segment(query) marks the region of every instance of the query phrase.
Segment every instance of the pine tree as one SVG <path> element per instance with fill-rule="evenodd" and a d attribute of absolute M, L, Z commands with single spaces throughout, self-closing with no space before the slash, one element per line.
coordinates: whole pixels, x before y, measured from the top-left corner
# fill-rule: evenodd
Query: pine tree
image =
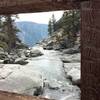
<path fill-rule="evenodd" d="M 0 16 L 0 30 L 1 32 L 2 24 L 2 16 Z"/>
<path fill-rule="evenodd" d="M 55 32 L 55 28 L 56 20 L 54 14 L 52 16 L 52 21 L 51 19 L 52 24 L 52 28 L 53 32 Z"/>
<path fill-rule="evenodd" d="M 52 35 L 52 24 L 50 23 L 52 23 L 50 18 L 48 25 L 48 31 L 49 35 Z"/>
<path fill-rule="evenodd" d="M 6 52 L 8 48 L 7 41 L 8 43 L 8 38 L 7 33 L 6 35 L 3 31 L 3 23 L 2 18 L 3 20 L 3 16 L 0 16 L 0 48 L 4 49 Z"/>
<path fill-rule="evenodd" d="M 66 11 L 65 11 L 62 17 L 59 21 L 57 21 L 55 25 L 56 29 L 56 31 L 61 28 L 64 30 L 63 35 L 63 36 L 67 36 L 67 37 L 70 42 L 70 44 L 71 42 L 73 46 L 77 38 L 77 33 L 79 32 L 80 28 L 80 11 L 78 10 L 68 10 Z"/>
<path fill-rule="evenodd" d="M 65 35 L 66 33 L 68 36 L 68 38 L 73 45 L 74 45 L 75 42 L 77 38 L 77 33 L 79 32 L 80 28 L 80 12 L 77 10 L 71 10 L 64 13 L 67 13 L 67 16 L 65 16 L 66 20 L 65 18 L 65 24 L 66 24 L 64 28 Z"/>
<path fill-rule="evenodd" d="M 17 16 L 17 15 L 12 16 L 14 15 L 5 15 L 4 18 L 5 19 L 3 23 L 4 23 L 4 25 L 3 29 L 4 33 L 6 33 L 7 34 L 9 39 L 8 44 L 8 48 L 9 46 L 8 52 L 10 53 L 12 49 L 16 48 L 16 42 L 17 36 L 16 35 L 19 30 L 17 29 L 14 23 L 15 20 L 13 19 L 18 17 Z M 13 17 L 13 18 L 12 19 L 12 17 Z"/>
<path fill-rule="evenodd" d="M 53 14 L 51 19 L 49 21 L 48 25 L 48 29 L 49 35 L 52 35 L 55 31 L 55 26 L 56 20 L 54 14 Z"/>

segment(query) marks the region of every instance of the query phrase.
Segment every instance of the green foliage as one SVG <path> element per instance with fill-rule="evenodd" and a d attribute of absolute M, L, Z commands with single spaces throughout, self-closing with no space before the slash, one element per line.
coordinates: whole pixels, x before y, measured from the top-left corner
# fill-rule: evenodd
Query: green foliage
<path fill-rule="evenodd" d="M 59 30 L 57 29 L 63 28 L 64 29 L 66 33 L 75 33 L 79 31 L 80 29 L 80 11 L 78 10 L 67 10 L 69 11 L 65 11 L 62 17 L 58 22 L 57 20 L 55 27 L 56 25 L 56 30 Z"/>
<path fill-rule="evenodd" d="M 52 33 L 52 24 L 51 26 L 52 23 L 50 18 L 48 25 L 48 32 L 50 36 Z"/>
<path fill-rule="evenodd" d="M 20 41 L 17 36 L 16 34 L 21 30 L 17 29 L 17 27 L 15 25 L 15 19 L 19 17 L 16 15 L 3 15 L 1 16 L 0 17 L 0 47 L 4 48 L 6 50 L 10 53 L 11 50 L 15 48 L 16 48 L 16 42 L 19 42 Z"/>
<path fill-rule="evenodd" d="M 0 32 L 0 40 L 3 41 L 8 42 L 9 38 L 8 40 L 8 35 Z"/>
<path fill-rule="evenodd" d="M 55 26 L 56 20 L 54 14 L 52 16 L 51 22 L 52 20 L 52 24 L 53 32 L 55 32 Z"/>
<path fill-rule="evenodd" d="M 8 46 L 6 42 L 0 41 L 0 47 L 4 49 L 6 52 L 8 50 Z"/>
<path fill-rule="evenodd" d="M 59 21 L 56 22 L 55 27 L 55 31 L 60 30 L 58 29 L 63 29 L 64 30 L 63 35 L 63 36 L 67 36 L 67 37 L 72 44 L 73 42 L 73 46 L 75 42 L 77 37 L 77 34 L 80 30 L 80 11 L 78 10 L 68 10 L 66 11 L 65 11 L 62 17 Z"/>
<path fill-rule="evenodd" d="M 55 32 L 55 28 L 56 20 L 54 14 L 53 14 L 51 19 L 49 20 L 48 27 L 48 31 L 49 35 L 51 35 Z"/>
<path fill-rule="evenodd" d="M 28 49 L 28 46 L 26 44 L 22 43 L 18 44 L 16 44 L 16 49 Z"/>

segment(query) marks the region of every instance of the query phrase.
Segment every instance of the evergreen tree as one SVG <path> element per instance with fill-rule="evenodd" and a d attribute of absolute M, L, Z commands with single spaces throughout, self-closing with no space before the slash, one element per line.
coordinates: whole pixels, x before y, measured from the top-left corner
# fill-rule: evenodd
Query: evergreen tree
<path fill-rule="evenodd" d="M 19 28 L 18 30 L 17 27 L 15 25 L 15 19 L 19 17 L 16 15 L 3 15 L 1 16 L 0 17 L 0 47 L 2 48 L 9 53 L 13 50 L 23 48 L 27 48 L 27 46 L 21 42 L 22 41 L 18 38 L 17 33 L 19 32 Z"/>
<path fill-rule="evenodd" d="M 0 16 L 0 31 L 1 33 L 2 23 L 2 16 Z"/>
<path fill-rule="evenodd" d="M 68 10 L 66 11 L 65 11 L 62 17 L 59 21 L 57 21 L 55 25 L 56 29 L 56 31 L 61 28 L 64 30 L 63 35 L 64 37 L 66 35 L 70 42 L 71 43 L 74 45 L 75 42 L 77 37 L 77 33 L 79 32 L 80 28 L 80 11 L 78 10 Z"/>
<path fill-rule="evenodd" d="M 53 14 L 51 19 L 49 20 L 48 27 L 48 31 L 49 35 L 51 35 L 55 32 L 55 28 L 56 20 L 54 14 Z"/>
<path fill-rule="evenodd" d="M 50 18 L 48 25 L 48 31 L 49 35 L 52 35 L 52 23 Z"/>
<path fill-rule="evenodd" d="M 0 16 L 0 48 L 3 48 L 6 52 L 8 49 L 8 45 L 7 44 L 8 40 L 8 36 L 5 32 L 4 34 L 3 27 L 4 25 L 2 20 L 3 18 L 3 16 Z"/>
<path fill-rule="evenodd" d="M 56 20 L 54 15 L 53 13 L 51 21 L 52 23 L 52 31 L 55 32 L 55 28 Z"/>
<path fill-rule="evenodd" d="M 17 15 L 5 15 L 4 18 L 4 22 L 3 20 L 4 25 L 3 28 L 3 32 L 7 34 L 9 39 L 8 44 L 8 48 L 9 46 L 8 51 L 10 53 L 12 49 L 16 48 L 16 44 L 17 36 L 16 35 L 19 30 L 16 28 L 15 23 L 14 25 L 15 19 L 13 18 L 17 18 Z"/>

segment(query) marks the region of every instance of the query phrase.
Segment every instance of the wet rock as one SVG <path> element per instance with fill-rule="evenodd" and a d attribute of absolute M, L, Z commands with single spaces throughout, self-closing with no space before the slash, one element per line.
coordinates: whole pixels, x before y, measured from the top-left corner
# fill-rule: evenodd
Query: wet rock
<path fill-rule="evenodd" d="M 14 58 L 7 58 L 2 62 L 5 64 L 14 64 L 15 60 Z"/>
<path fill-rule="evenodd" d="M 37 71 L 33 70 L 26 66 L 16 65 L 6 64 L 8 65 L 4 65 L 3 68 L 0 68 L 1 72 L 0 70 L 0 78 L 1 76 L 0 83 L 0 90 L 12 92 L 23 94 L 32 95 L 34 94 L 34 91 L 33 90 L 41 86 L 41 88 L 43 83 L 41 76 L 41 74 Z"/>
<path fill-rule="evenodd" d="M 49 83 L 49 87 L 48 88 L 53 90 L 57 90 L 62 86 L 56 82 L 52 82 L 54 83 Z"/>
<path fill-rule="evenodd" d="M 80 70 L 73 68 L 66 74 L 72 78 L 72 84 L 79 85 L 80 83 Z"/>
<path fill-rule="evenodd" d="M 24 50 L 24 53 L 26 57 L 30 57 L 30 50 L 26 50 L 25 52 Z"/>
<path fill-rule="evenodd" d="M 66 74 L 66 77 L 71 80 L 73 85 L 78 85 L 79 87 L 80 83 L 80 63 L 67 63 L 65 64 L 64 65 L 65 70 Z"/>
<path fill-rule="evenodd" d="M 78 100 L 80 99 L 75 99 L 81 97 L 78 95 L 80 90 L 77 86 L 73 86 L 73 85 L 70 86 L 66 85 L 70 83 L 66 80 L 65 75 L 63 69 L 63 64 L 61 60 L 60 61 L 61 54 L 59 54 L 59 52 L 52 50 L 49 51 L 49 50 L 42 51 L 42 48 L 41 50 L 36 48 L 33 48 L 27 51 L 29 51 L 29 56 L 30 58 L 30 52 L 36 50 L 36 51 L 39 50 L 39 51 L 44 53 L 44 56 L 40 57 L 35 57 L 31 58 L 31 60 L 28 58 L 27 62 L 28 60 L 29 63 L 27 65 L 21 66 L 23 65 L 13 64 L 9 64 L 5 65 L 2 67 L 0 67 L 0 74 L 1 72 L 0 81 L 0 90 L 12 92 L 28 95 L 37 95 L 35 96 L 41 95 L 48 98 L 58 100 L 67 100 L 65 99 L 71 100 Z M 48 81 L 49 82 L 45 83 L 45 87 L 43 89 L 43 79 L 47 79 Z M 66 71 L 71 73 L 72 67 L 69 69 L 66 66 Z M 71 59 L 76 57 L 75 53 L 74 56 L 71 55 L 67 56 Z M 60 89 L 64 86 L 65 86 L 62 90 Z M 19 58 L 15 59 L 15 60 L 19 59 L 20 60 Z M 71 74 L 70 77 L 72 77 Z M 8 69 L 8 73 L 7 71 Z M 25 59 L 24 60 L 26 61 Z M 74 66 L 75 68 L 75 65 Z M 67 77 L 67 74 L 66 75 Z M 70 99 L 69 98 L 70 96 Z"/>
<path fill-rule="evenodd" d="M 45 46 L 43 46 L 43 49 L 48 50 L 53 50 L 53 46 L 54 44 L 52 40 L 51 40 L 47 41 L 47 42 Z"/>
<path fill-rule="evenodd" d="M 78 79 L 75 81 L 76 80 L 72 81 L 72 83 L 73 85 L 77 85 L 79 88 L 81 85 L 81 79 Z"/>
<path fill-rule="evenodd" d="M 43 96 L 44 97 L 51 99 L 58 100 L 80 100 L 80 90 L 77 86 L 69 85 L 68 86 L 62 87 L 58 90 L 45 89 Z"/>
<path fill-rule="evenodd" d="M 4 52 L 4 50 L 0 48 L 0 59 L 3 60 L 8 57 L 7 56 L 6 52 Z"/>
<path fill-rule="evenodd" d="M 59 50 L 62 49 L 61 45 L 59 43 L 53 46 L 54 51 L 55 50 Z"/>
<path fill-rule="evenodd" d="M 30 52 L 30 56 L 33 57 L 35 57 L 43 55 L 43 53 L 41 51 L 37 50 L 31 50 Z"/>
<path fill-rule="evenodd" d="M 77 48 L 72 48 L 64 50 L 63 49 L 63 53 L 66 54 L 75 54 L 80 52 L 81 51 Z"/>
<path fill-rule="evenodd" d="M 67 54 L 64 54 L 61 58 L 61 60 L 65 63 L 73 63 L 78 62 L 79 63 L 81 59 L 81 54 L 79 53 L 71 55 Z"/>
<path fill-rule="evenodd" d="M 3 64 L 4 60 L 0 60 L 0 64 Z"/>
<path fill-rule="evenodd" d="M 36 90 L 35 90 L 33 95 L 36 96 L 42 95 L 43 93 L 43 87 L 39 86 L 41 87 L 37 87 Z"/>
<path fill-rule="evenodd" d="M 60 99 L 61 100 L 80 100 L 80 96 L 79 96 L 75 94 L 72 94 L 68 95 Z"/>
<path fill-rule="evenodd" d="M 49 40 L 51 41 L 48 41 L 47 46 L 53 46 L 54 42 L 53 44 L 53 40 Z"/>
<path fill-rule="evenodd" d="M 30 49 L 32 50 L 27 50 L 24 52 L 26 57 L 37 57 L 43 55 L 43 54 L 40 50 L 36 49 Z"/>
<path fill-rule="evenodd" d="M 24 65 L 28 64 L 28 61 L 25 61 L 28 59 L 24 58 L 17 58 L 14 63 L 17 64 Z"/>
<path fill-rule="evenodd" d="M 4 52 L 4 50 L 1 46 L 0 49 L 0 53 L 1 51 Z"/>
<path fill-rule="evenodd" d="M 27 50 L 21 49 L 20 48 L 17 52 L 18 57 L 25 58 L 26 56 L 25 55 L 25 51 Z"/>
<path fill-rule="evenodd" d="M 53 46 L 45 46 L 44 49 L 47 50 L 53 50 Z"/>

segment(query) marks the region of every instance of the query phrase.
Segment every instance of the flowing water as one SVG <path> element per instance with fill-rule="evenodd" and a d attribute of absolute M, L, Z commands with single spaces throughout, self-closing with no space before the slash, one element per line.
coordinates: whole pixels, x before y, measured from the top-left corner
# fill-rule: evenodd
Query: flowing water
<path fill-rule="evenodd" d="M 61 60 L 60 57 L 62 57 L 62 53 L 58 51 L 50 50 L 43 50 L 42 47 L 36 47 L 36 49 L 39 49 L 44 55 L 37 57 L 28 58 L 28 61 L 29 63 L 25 65 L 13 64 L 4 64 L 0 66 L 0 90 L 12 92 L 24 94 L 28 95 L 32 95 L 33 97 L 35 90 L 36 92 L 37 88 L 43 87 L 42 90 L 41 96 L 44 97 L 51 99 L 60 100 L 80 100 L 80 90 L 77 86 L 73 86 L 71 81 L 67 79 L 66 78 L 65 72 L 64 69 L 64 64 Z M 40 92 L 40 90 L 38 91 Z M 35 50 L 35 47 L 34 48 Z"/>
<path fill-rule="evenodd" d="M 43 76 L 43 78 L 45 78 L 50 81 L 54 81 L 52 82 L 56 81 L 60 82 L 61 81 L 65 81 L 66 82 L 65 74 L 63 68 L 63 64 L 61 60 L 60 59 L 61 53 L 56 51 L 50 50 L 52 51 L 46 50 L 41 51 L 45 54 L 44 55 L 39 57 L 33 58 L 30 59 L 30 63 L 27 65 L 31 67 L 33 66 L 34 69 L 40 71 Z"/>
<path fill-rule="evenodd" d="M 51 86 L 52 87 L 59 87 L 59 89 L 50 89 L 47 87 L 44 88 L 44 92 L 42 96 L 49 98 L 55 99 L 58 100 L 79 100 L 79 93 L 80 89 L 76 86 L 72 86 L 69 80 L 65 78 L 65 73 L 63 67 L 63 63 L 60 59 L 60 58 L 62 55 L 62 53 L 57 51 L 51 50 L 43 50 L 41 47 L 40 49 L 44 54 L 44 55 L 39 57 L 33 58 L 30 59 L 30 63 L 27 65 L 31 67 L 33 66 L 33 68 L 41 73 L 43 77 Z"/>

